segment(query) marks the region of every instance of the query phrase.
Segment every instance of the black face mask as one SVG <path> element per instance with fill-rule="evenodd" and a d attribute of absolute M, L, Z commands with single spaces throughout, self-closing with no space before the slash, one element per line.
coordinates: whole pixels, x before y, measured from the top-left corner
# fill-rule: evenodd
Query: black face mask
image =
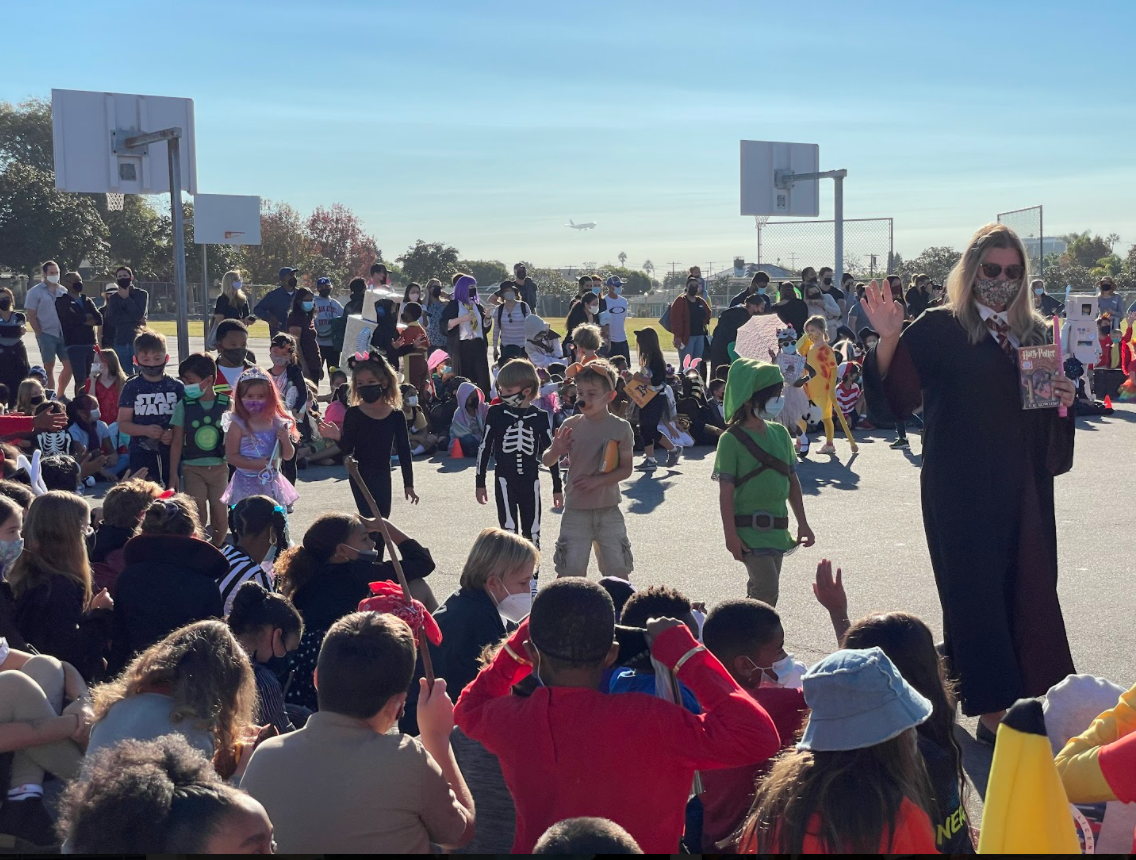
<path fill-rule="evenodd" d="M 223 357 L 233 365 L 238 365 L 244 362 L 246 354 L 246 349 L 225 349 L 220 351 L 221 356 Z"/>
<path fill-rule="evenodd" d="M 142 376 L 149 378 L 156 378 L 160 377 L 164 374 L 167 363 L 165 362 L 159 365 L 137 365 Z"/>
<path fill-rule="evenodd" d="M 287 655 L 280 657 L 273 655 L 261 664 L 266 668 L 283 684 L 291 671 L 290 659 Z"/>
<path fill-rule="evenodd" d="M 518 269 L 515 276 L 519 279 L 525 279 L 527 276 L 527 271 L 524 269 Z"/>
<path fill-rule="evenodd" d="M 8 298 L 0 298 L 0 310 L 7 310 L 11 309 L 12 305 L 12 300 Z"/>
<path fill-rule="evenodd" d="M 359 396 L 365 403 L 372 404 L 380 400 L 383 396 L 386 390 L 385 386 L 381 384 L 370 384 L 372 385 L 361 386 L 356 389 Z"/>
<path fill-rule="evenodd" d="M 119 287 L 123 289 L 127 289 L 132 283 L 132 278 L 118 278 L 116 282 Z"/>
<path fill-rule="evenodd" d="M 832 286 L 833 282 L 833 280 L 830 276 L 829 278 L 825 278 L 823 282 L 825 286 Z"/>
<path fill-rule="evenodd" d="M 44 395 L 35 395 L 30 398 L 30 402 L 32 406 L 37 406 L 43 403 L 46 399 Z"/>
<path fill-rule="evenodd" d="M 298 283 L 297 279 L 294 277 L 290 277 L 287 282 L 287 285 L 292 288 L 296 287 Z"/>
<path fill-rule="evenodd" d="M 470 303 L 476 304 L 478 300 L 478 296 L 476 292 L 471 291 L 469 295 Z"/>
<path fill-rule="evenodd" d="M 84 285 L 81 281 L 70 285 L 70 289 L 76 293 L 81 293 L 83 289 Z"/>
<path fill-rule="evenodd" d="M 330 288 L 321 288 L 319 291 L 319 295 L 324 298 L 328 298 L 331 292 Z"/>
<path fill-rule="evenodd" d="M 434 299 L 440 298 L 441 294 L 441 288 L 442 287 L 439 286 L 431 288 L 430 293 Z"/>

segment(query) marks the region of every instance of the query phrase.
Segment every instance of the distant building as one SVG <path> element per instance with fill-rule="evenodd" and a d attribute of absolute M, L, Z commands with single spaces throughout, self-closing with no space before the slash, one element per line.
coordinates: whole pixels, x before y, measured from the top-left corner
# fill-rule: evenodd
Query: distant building
<path fill-rule="evenodd" d="M 1061 254 L 1067 250 L 1067 242 L 1061 238 L 1053 237 L 1043 237 L 1039 239 L 1033 236 L 1021 237 L 1027 255 L 1032 259 L 1037 259 L 1053 253 Z"/>

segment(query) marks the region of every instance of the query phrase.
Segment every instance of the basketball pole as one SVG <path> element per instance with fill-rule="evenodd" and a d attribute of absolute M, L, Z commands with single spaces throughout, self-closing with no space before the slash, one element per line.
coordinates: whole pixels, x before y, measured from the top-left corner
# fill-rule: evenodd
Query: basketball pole
<path fill-rule="evenodd" d="M 828 178 L 834 179 L 834 250 L 835 254 L 834 283 L 839 288 L 843 274 L 844 217 L 843 206 L 844 199 L 843 190 L 843 180 L 848 176 L 847 168 L 829 171 L 797 174 L 787 170 L 776 170 L 775 175 L 775 188 L 791 188 L 794 183 L 800 181 L 812 181 Z"/>
<path fill-rule="evenodd" d="M 174 255 L 175 285 L 178 305 L 177 312 L 177 322 L 179 361 L 189 356 L 188 311 L 184 238 L 184 212 L 182 204 L 182 184 L 180 154 L 180 140 L 184 132 L 179 126 L 126 138 L 123 145 L 128 149 L 143 147 L 153 143 L 166 142 L 169 162 L 171 209 Z"/>
<path fill-rule="evenodd" d="M 208 261 L 207 251 L 208 245 L 203 243 L 202 246 L 202 291 L 203 313 L 203 337 L 208 340 L 210 325 L 209 302 Z"/>

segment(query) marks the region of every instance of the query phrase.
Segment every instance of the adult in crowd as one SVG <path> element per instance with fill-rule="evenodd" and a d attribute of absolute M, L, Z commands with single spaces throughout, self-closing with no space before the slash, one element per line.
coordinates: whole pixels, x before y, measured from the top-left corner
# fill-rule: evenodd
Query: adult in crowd
<path fill-rule="evenodd" d="M 318 346 L 320 353 L 329 373 L 339 366 L 342 339 L 336 344 L 335 332 L 336 324 L 344 314 L 344 305 L 331 297 L 332 286 L 329 277 L 320 277 L 316 283 L 316 296 L 314 300 L 314 322 Z"/>
<path fill-rule="evenodd" d="M 256 317 L 251 314 L 248 296 L 243 289 L 243 275 L 238 269 L 227 271 L 222 278 L 221 291 L 216 300 L 213 313 L 213 323 L 216 325 L 227 319 L 239 320 L 247 326 L 256 321 Z"/>
<path fill-rule="evenodd" d="M 112 674 L 122 670 L 132 657 L 178 628 L 197 620 L 223 616 L 224 604 L 217 584 L 230 569 L 225 556 L 203 538 L 197 507 L 192 497 L 181 493 L 153 501 L 146 510 L 136 535 L 127 542 L 123 551 L 124 566 L 115 583 L 114 633 L 109 665 Z"/>
<path fill-rule="evenodd" d="M 312 291 L 304 286 L 294 291 L 291 309 L 286 322 L 288 332 L 297 343 L 298 354 L 303 375 L 318 386 L 323 374 L 322 361 L 315 324 L 315 297 Z"/>
<path fill-rule="evenodd" d="M 1044 317 L 1050 318 L 1056 315 L 1064 315 L 1065 304 L 1046 292 L 1044 279 L 1037 278 L 1032 280 L 1030 285 L 1034 309 Z"/>
<path fill-rule="evenodd" d="M 133 366 L 134 350 L 133 346 L 134 338 L 147 325 L 148 303 L 149 296 L 147 291 L 135 286 L 133 270 L 127 266 L 120 266 L 115 273 L 115 281 L 117 288 L 114 293 L 108 295 L 103 313 L 104 324 L 112 326 L 114 330 L 112 347 L 119 359 L 121 365 L 128 368 Z"/>
<path fill-rule="evenodd" d="M 1057 592 L 1057 554 L 1053 477 L 1071 469 L 1075 428 L 1072 410 L 1062 419 L 1056 409 L 1022 410 L 1015 348 L 1046 343 L 1051 337 L 1044 320 L 1033 312 L 1026 283 L 1027 257 L 1019 236 L 1003 224 L 989 224 L 977 230 L 948 279 L 949 306 L 931 309 L 904 330 L 903 308 L 873 283 L 865 292 L 865 311 L 880 340 L 864 364 L 869 396 L 886 397 L 896 415 L 905 419 L 922 401 L 926 420 L 921 478 L 924 524 L 944 617 L 945 651 L 958 684 L 964 714 L 979 716 L 979 739 L 992 743 L 1002 713 L 1017 699 L 1040 695 L 1074 671 Z M 1066 407 L 1073 406 L 1074 383 L 1062 377 L 1053 381 L 1054 391 Z"/>
<path fill-rule="evenodd" d="M 810 314 L 808 305 L 798 297 L 797 292 L 791 282 L 786 281 L 779 284 L 779 300 L 773 304 L 772 309 L 785 324 L 792 327 L 799 334 L 803 333 L 805 323 Z"/>
<path fill-rule="evenodd" d="M 930 307 L 934 306 L 934 301 L 931 292 L 931 280 L 928 275 L 920 273 L 914 276 L 910 287 L 904 297 L 908 319 L 916 319 Z"/>
<path fill-rule="evenodd" d="M 103 324 L 97 327 L 97 343 L 102 351 L 113 351 L 114 342 L 116 333 L 114 326 L 106 321 L 106 312 L 110 299 L 117 291 L 117 285 L 113 282 L 105 284 L 101 305 L 97 307 L 104 318 Z"/>
<path fill-rule="evenodd" d="M 450 297 L 443 294 L 442 286 L 440 280 L 433 278 L 426 285 L 424 296 L 422 321 L 425 328 L 431 349 L 446 349 L 448 345 L 447 335 L 442 324 L 442 319 Z"/>
<path fill-rule="evenodd" d="M 255 313 L 260 319 L 264 319 L 269 325 L 270 339 L 286 327 L 286 321 L 292 309 L 293 299 L 298 285 L 297 274 L 299 270 L 288 266 L 279 269 L 278 276 L 280 285 L 265 295 L 257 304 L 255 308 Z"/>
<path fill-rule="evenodd" d="M 514 281 L 507 281 L 502 286 L 500 292 L 501 303 L 492 311 L 491 315 L 495 323 L 492 336 L 494 362 L 499 361 L 503 350 L 510 348 L 519 357 L 523 357 L 525 348 L 525 320 L 532 311 L 529 305 L 519 299 L 519 292 Z"/>
<path fill-rule="evenodd" d="M 41 265 L 42 280 L 28 291 L 24 302 L 28 321 L 34 331 L 47 379 L 46 388 L 64 391 L 72 375 L 71 363 L 65 347 L 62 329 L 56 307 L 56 299 L 67 296 L 67 291 L 60 283 L 61 276 L 58 264 L 54 261 L 49 260 Z M 55 384 L 54 369 L 57 358 L 61 364 L 58 389 Z"/>
<path fill-rule="evenodd" d="M 529 277 L 526 265 L 522 262 L 518 262 L 513 266 L 514 276 L 514 283 L 516 287 L 519 300 L 528 306 L 533 313 L 537 312 L 537 290 L 535 282 Z"/>
<path fill-rule="evenodd" d="M 867 325 L 867 319 L 862 306 L 862 298 L 865 287 L 862 283 L 856 282 L 851 276 L 846 274 L 847 280 L 846 293 L 848 300 L 848 313 L 846 319 L 846 324 L 851 331 L 858 332 Z"/>
<path fill-rule="evenodd" d="M 758 271 L 753 276 L 749 285 L 730 300 L 730 307 L 735 307 L 743 305 L 748 297 L 755 294 L 761 295 L 767 306 L 771 304 L 764 294 L 770 282 L 769 274 L 763 271 Z"/>
<path fill-rule="evenodd" d="M 375 262 L 370 268 L 369 273 L 370 277 L 367 286 L 372 289 L 383 289 L 390 286 L 391 280 L 386 265 L 380 262 Z"/>
<path fill-rule="evenodd" d="M 578 299 L 571 307 L 566 319 L 566 336 L 564 344 L 575 350 L 572 338 L 574 332 L 580 325 L 589 324 L 600 326 L 600 314 L 606 305 L 596 292 L 592 290 L 590 277 L 586 276 L 580 279 L 580 290 Z"/>
<path fill-rule="evenodd" d="M 611 276 L 605 282 L 608 292 L 606 299 L 607 308 L 606 313 L 606 319 L 610 343 L 608 357 L 622 356 L 630 363 L 629 343 L 626 328 L 629 306 L 627 299 L 623 297 L 624 285 L 621 279 L 616 276 Z"/>
<path fill-rule="evenodd" d="M 27 377 L 29 369 L 28 356 L 22 339 L 26 331 L 27 316 L 14 310 L 14 297 L 12 291 L 6 287 L 0 289 L 0 383 L 8 387 L 8 400 L 2 404 L 10 410 L 15 406 L 20 383 Z"/>
<path fill-rule="evenodd" d="M 490 392 L 491 382 L 489 372 L 487 334 L 492 324 L 490 312 L 479 301 L 476 278 L 462 273 L 454 283 L 453 298 L 446 306 L 443 316 L 443 326 L 448 333 L 448 351 L 453 374 L 471 379 L 487 397 Z"/>
<path fill-rule="evenodd" d="M 825 294 L 817 282 L 813 281 L 804 286 L 805 303 L 809 311 L 809 316 L 821 316 L 825 319 L 826 336 L 830 344 L 835 341 L 842 317 L 839 305 L 832 296 Z"/>
<path fill-rule="evenodd" d="M 84 283 L 79 272 L 67 272 L 62 279 L 67 289 L 67 294 L 56 299 L 56 310 L 63 333 L 64 341 L 74 376 L 76 394 L 80 393 L 90 374 L 96 340 L 96 327 L 102 323 L 102 316 L 91 299 L 83 294 Z M 65 390 L 59 389 L 59 395 L 66 396 Z"/>
<path fill-rule="evenodd" d="M 738 331 L 754 316 L 764 313 L 766 306 L 766 297 L 757 291 L 745 296 L 741 305 L 731 306 L 721 314 L 716 325 L 710 349 L 710 359 L 713 377 L 724 378 L 732 361 L 731 348 L 737 339 Z"/>
<path fill-rule="evenodd" d="M 677 297 L 671 305 L 670 320 L 671 331 L 675 347 L 679 352 L 680 363 L 688 359 L 704 359 L 707 351 L 707 339 L 712 313 L 710 306 L 699 293 L 701 282 L 699 276 L 692 274 L 688 276 L 684 295 Z M 704 362 L 699 364 L 699 372 L 704 382 L 706 378 L 706 366 Z"/>
<path fill-rule="evenodd" d="M 179 856 L 204 855 L 272 854 L 274 847 L 272 825 L 261 803 L 222 780 L 204 755 L 175 733 L 146 742 L 129 739 L 94 756 L 87 762 L 82 780 L 73 781 L 63 799 L 59 829 L 70 853 L 128 855 L 163 854 Z M 122 822 L 122 826 L 108 826 L 112 822 Z"/>
<path fill-rule="evenodd" d="M 1125 318 L 1125 304 L 1122 296 L 1117 293 L 1115 283 L 1111 276 L 1104 276 L 1097 283 L 1098 316 L 1108 312 L 1115 326 L 1119 327 L 1119 321 Z"/>
<path fill-rule="evenodd" d="M 837 305 L 841 313 L 841 318 L 838 324 L 843 324 L 847 317 L 848 305 L 848 298 L 843 289 L 834 285 L 834 270 L 830 267 L 825 266 L 820 269 L 819 278 L 821 289 L 825 296 L 831 298 Z"/>

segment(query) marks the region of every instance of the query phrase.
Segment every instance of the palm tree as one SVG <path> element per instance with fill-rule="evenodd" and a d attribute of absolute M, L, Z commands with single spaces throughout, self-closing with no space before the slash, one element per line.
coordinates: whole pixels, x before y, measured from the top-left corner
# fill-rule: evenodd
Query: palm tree
<path fill-rule="evenodd" d="M 1110 249 L 1114 249 L 1116 245 L 1120 240 L 1119 234 L 1113 233 L 1109 233 L 1105 240 L 1108 245 L 1109 245 Z"/>
<path fill-rule="evenodd" d="M 618 256 L 620 262 L 620 266 L 624 268 L 627 257 L 627 252 L 621 251 Z M 1119 237 L 1116 238 L 1119 240 Z"/>
<path fill-rule="evenodd" d="M 653 262 L 649 259 L 643 263 L 641 267 L 648 275 L 648 276 L 652 276 L 655 269 Z"/>

